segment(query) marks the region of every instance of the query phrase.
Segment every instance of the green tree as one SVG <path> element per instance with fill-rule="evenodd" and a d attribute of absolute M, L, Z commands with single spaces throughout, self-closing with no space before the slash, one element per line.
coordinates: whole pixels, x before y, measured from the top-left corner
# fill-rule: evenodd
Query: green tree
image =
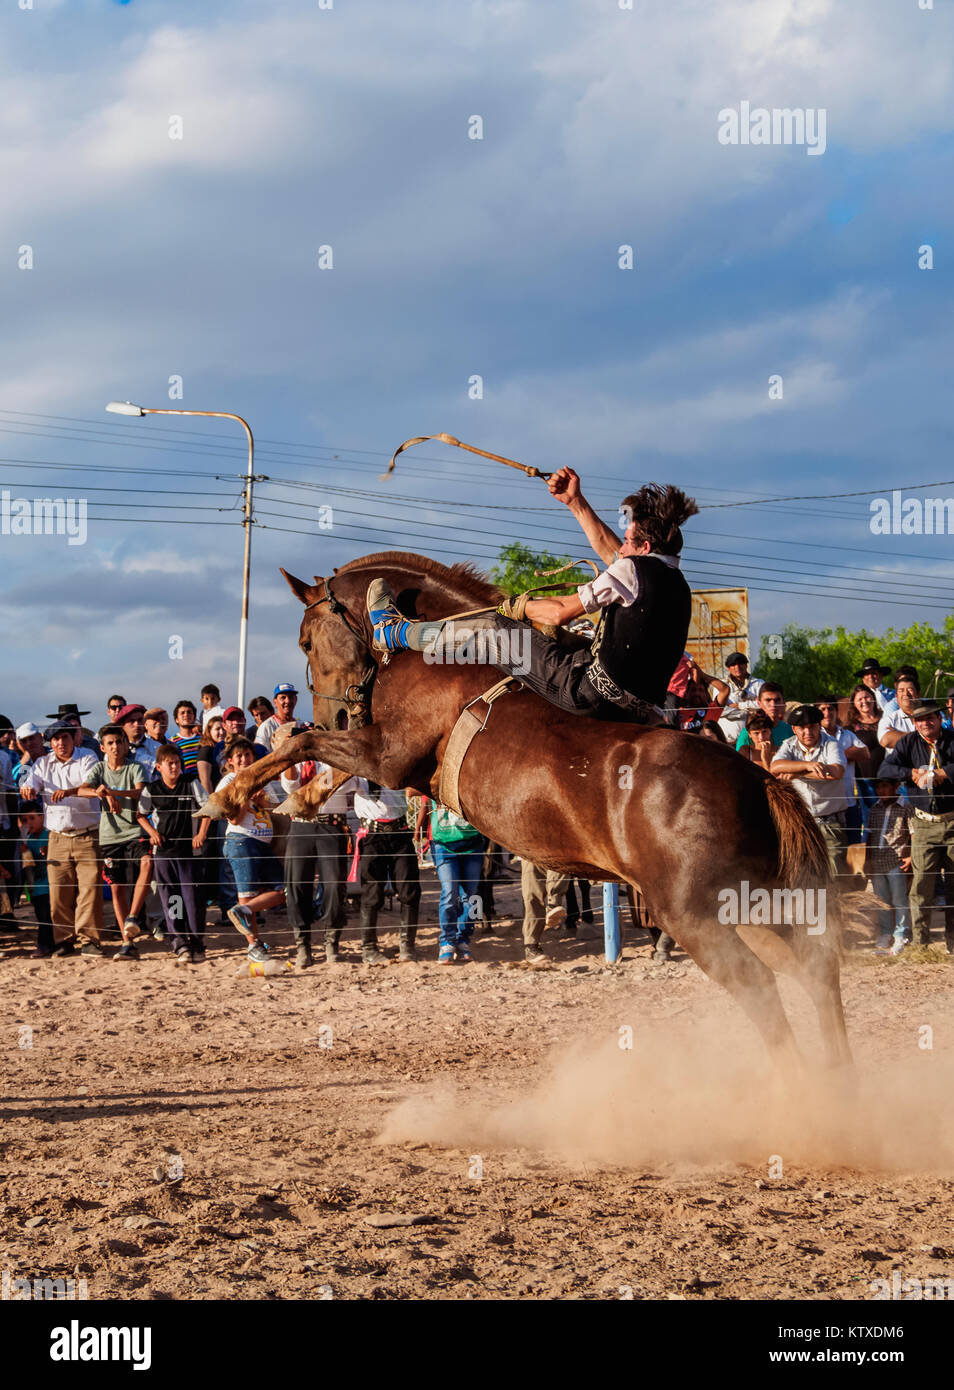
<path fill-rule="evenodd" d="M 594 577 L 590 568 L 572 568 L 549 579 L 538 576 L 537 571 L 547 571 L 572 563 L 572 557 L 554 555 L 547 551 L 537 552 L 517 541 L 502 547 L 497 562 L 491 571 L 491 580 L 509 595 L 515 595 L 548 582 L 579 585 Z"/>
<path fill-rule="evenodd" d="M 915 623 L 903 630 L 891 628 L 879 636 L 863 629 L 853 633 L 843 627 L 812 629 L 790 623 L 781 630 L 781 654 L 773 657 L 770 653 L 776 646 L 775 640 L 763 637 L 755 669 L 758 676 L 781 683 L 788 699 L 812 700 L 825 693 L 846 695 L 857 681 L 855 675 L 866 657 L 874 657 L 893 671 L 903 664 L 913 665 L 919 673 L 922 692 L 946 691 L 954 682 L 954 618 L 954 614 L 946 616 L 941 631 L 925 623 Z M 935 688 L 935 673 L 939 670 L 944 673 L 938 679 Z"/>

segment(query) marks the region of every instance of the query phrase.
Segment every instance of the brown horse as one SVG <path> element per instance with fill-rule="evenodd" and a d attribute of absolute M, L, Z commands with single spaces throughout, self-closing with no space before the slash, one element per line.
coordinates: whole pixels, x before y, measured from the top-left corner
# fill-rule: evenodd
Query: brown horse
<path fill-rule="evenodd" d="M 640 886 L 656 925 L 670 934 L 710 977 L 722 984 L 748 1013 L 775 1057 L 794 1061 L 798 1052 L 771 972 L 795 974 L 815 1004 L 830 1061 L 850 1062 L 839 984 L 839 935 L 835 889 L 822 836 L 796 792 L 729 748 L 671 728 L 607 722 L 564 713 L 524 688 L 495 703 L 485 730 L 475 737 L 460 772 L 459 795 L 464 814 L 482 833 L 536 864 L 597 880 L 612 878 Z M 447 567 L 420 556 L 389 551 L 351 562 L 311 585 L 281 571 L 305 609 L 299 639 L 309 665 L 316 729 L 289 739 L 280 750 L 255 763 L 207 804 L 208 815 L 234 814 L 246 798 L 294 762 L 315 757 L 339 771 L 333 786 L 355 773 L 390 787 L 436 796 L 447 740 L 464 706 L 501 678 L 488 666 L 430 663 L 417 653 L 373 653 L 364 597 L 373 576 L 387 578 L 405 616 L 436 618 L 496 605 L 502 596 L 467 565 Z M 820 890 L 834 899 L 820 925 L 775 912 L 754 926 L 745 915 L 732 920 L 732 903 L 757 891 L 766 888 L 776 901 L 799 901 L 791 890 Z M 314 815 L 332 787 L 324 785 L 284 809 Z"/>

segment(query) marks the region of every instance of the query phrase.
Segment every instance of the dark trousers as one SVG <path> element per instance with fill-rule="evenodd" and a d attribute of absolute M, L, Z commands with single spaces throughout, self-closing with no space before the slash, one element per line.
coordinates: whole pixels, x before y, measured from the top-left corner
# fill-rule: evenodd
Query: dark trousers
<path fill-rule="evenodd" d="M 49 892 L 40 894 L 31 893 L 31 900 L 37 923 L 37 945 L 40 950 L 53 951 L 55 944 L 52 926 L 51 905 Z"/>
<path fill-rule="evenodd" d="M 310 945 L 312 926 L 325 933 L 326 943 L 337 945 L 345 919 L 345 892 L 349 866 L 347 852 L 347 831 L 344 825 L 321 820 L 310 822 L 293 820 L 288 833 L 284 864 L 284 881 L 288 916 L 296 945 Z M 315 885 L 316 873 L 323 890 L 322 912 L 318 920 L 314 921 Z"/>
<path fill-rule="evenodd" d="M 411 831 L 404 825 L 395 830 L 371 830 L 361 842 L 361 869 L 362 881 L 360 919 L 362 934 L 375 929 L 378 913 L 383 903 L 385 885 L 390 873 L 401 908 L 401 924 L 409 926 L 417 926 L 421 891 L 418 864 Z"/>
<path fill-rule="evenodd" d="M 154 875 L 171 947 L 174 951 L 184 946 L 201 947 L 203 939 L 204 907 L 200 910 L 195 883 L 194 860 L 190 858 L 177 858 L 156 854 L 153 860 Z"/>

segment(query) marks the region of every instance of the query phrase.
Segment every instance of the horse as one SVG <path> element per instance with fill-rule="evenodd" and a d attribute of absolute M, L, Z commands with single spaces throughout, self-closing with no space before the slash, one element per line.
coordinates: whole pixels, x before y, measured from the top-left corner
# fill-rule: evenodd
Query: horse
<path fill-rule="evenodd" d="M 829 1065 L 851 1066 L 840 988 L 840 908 L 823 836 L 794 788 L 721 744 L 665 726 L 610 722 L 563 712 L 526 688 L 516 688 L 489 705 L 484 728 L 473 739 L 459 772 L 459 801 L 463 814 L 484 835 L 534 863 L 580 877 L 638 885 L 655 925 L 671 935 L 708 976 L 726 989 L 754 1023 L 773 1059 L 785 1070 L 800 1069 L 801 1058 L 772 973 L 795 975 L 814 1003 Z M 317 814 L 321 801 L 353 774 L 437 798 L 448 741 L 461 712 L 502 675 L 487 665 L 436 662 L 416 653 L 375 652 L 364 599 L 372 577 L 387 579 L 405 616 L 435 618 L 492 610 L 504 596 L 469 564 L 447 566 L 420 555 L 386 551 L 351 561 L 311 584 L 281 571 L 303 608 L 299 644 L 306 657 L 316 725 L 251 766 L 206 803 L 205 814 L 235 816 L 247 798 L 294 762 L 315 758 L 335 769 L 334 779 L 313 782 L 280 809 L 307 817 Z M 762 901 L 797 903 L 799 890 L 831 898 L 822 925 L 807 925 L 790 911 L 732 921 L 732 893 L 776 895 Z"/>

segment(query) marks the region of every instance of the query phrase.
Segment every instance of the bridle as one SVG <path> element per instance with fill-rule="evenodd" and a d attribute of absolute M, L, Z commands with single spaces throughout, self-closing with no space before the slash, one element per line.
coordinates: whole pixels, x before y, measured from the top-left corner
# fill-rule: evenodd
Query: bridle
<path fill-rule="evenodd" d="M 327 603 L 331 613 L 340 618 L 346 627 L 368 653 L 369 661 L 361 681 L 347 686 L 343 695 L 339 693 L 330 694 L 316 691 L 311 682 L 310 662 L 306 663 L 306 686 L 315 699 L 323 699 L 348 706 L 348 729 L 361 728 L 371 722 L 370 701 L 378 666 L 367 640 L 351 619 L 347 609 L 336 597 L 327 578 L 323 578 L 324 594 L 305 606 L 305 611 Z"/>

